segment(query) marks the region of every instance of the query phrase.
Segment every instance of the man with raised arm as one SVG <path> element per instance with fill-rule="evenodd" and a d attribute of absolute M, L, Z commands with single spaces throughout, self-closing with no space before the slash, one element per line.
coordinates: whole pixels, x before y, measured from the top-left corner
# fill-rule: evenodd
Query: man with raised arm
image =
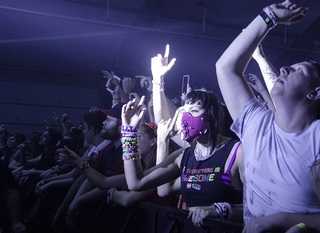
<path fill-rule="evenodd" d="M 315 170 L 320 168 L 315 162 L 319 160 L 320 144 L 320 122 L 317 118 L 320 101 L 320 73 L 319 64 L 308 61 L 281 68 L 280 73 L 271 91 L 271 95 L 275 103 L 277 109 L 275 113 L 262 107 L 255 98 L 243 75 L 247 65 L 254 51 L 272 27 L 278 24 L 290 24 L 300 21 L 306 14 L 307 8 L 297 6 L 287 0 L 282 3 L 266 7 L 232 43 L 223 54 L 216 64 L 218 81 L 226 105 L 234 121 L 232 128 L 243 142 L 244 156 L 244 220 L 246 224 L 243 232 L 256 232 L 280 230 L 285 231 L 295 224 L 304 223 L 308 226 L 312 226 L 320 230 L 320 201 L 316 193 L 319 188 L 319 178 L 312 176 L 318 172 L 309 173 L 312 166 Z"/>

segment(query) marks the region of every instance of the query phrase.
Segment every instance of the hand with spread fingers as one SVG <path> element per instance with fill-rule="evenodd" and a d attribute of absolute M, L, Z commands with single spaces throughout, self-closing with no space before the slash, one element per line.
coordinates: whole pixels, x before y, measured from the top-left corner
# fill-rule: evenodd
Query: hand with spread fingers
<path fill-rule="evenodd" d="M 151 59 L 151 68 L 153 77 L 153 81 L 158 82 L 162 81 L 160 79 L 171 69 L 174 64 L 176 60 L 175 58 L 172 59 L 168 65 L 168 59 L 170 47 L 167 44 L 165 53 L 163 57 L 161 56 L 163 55 L 159 54 Z"/>
<path fill-rule="evenodd" d="M 276 19 L 277 23 L 285 24 L 289 25 L 295 23 L 296 23 L 302 20 L 306 14 L 308 10 L 308 8 L 304 7 L 299 7 L 295 4 L 288 0 L 285 1 L 277 4 L 273 4 L 270 6 L 273 10 L 276 16 Z"/>
<path fill-rule="evenodd" d="M 130 94 L 135 85 L 135 79 L 133 79 L 129 77 L 124 77 L 122 80 L 122 85 L 124 92 L 128 95 Z"/>
<path fill-rule="evenodd" d="M 157 137 L 158 142 L 162 142 L 167 141 L 176 135 L 179 131 L 176 126 L 176 123 L 179 115 L 179 111 L 176 111 L 176 113 L 173 119 L 170 118 L 166 121 L 162 119 L 158 124 Z"/>
<path fill-rule="evenodd" d="M 140 84 L 141 88 L 147 87 L 146 88 L 148 92 L 152 92 L 153 89 L 152 86 L 153 88 L 152 83 L 152 78 L 150 77 L 145 76 L 141 75 L 138 75 L 134 77 L 142 79 L 140 80 Z"/>
<path fill-rule="evenodd" d="M 122 125 L 127 126 L 131 126 L 135 127 L 139 126 L 140 123 L 143 118 L 146 108 L 142 108 L 145 98 L 145 96 L 142 96 L 138 105 L 136 107 L 136 99 L 134 99 L 130 101 L 122 107 Z"/>

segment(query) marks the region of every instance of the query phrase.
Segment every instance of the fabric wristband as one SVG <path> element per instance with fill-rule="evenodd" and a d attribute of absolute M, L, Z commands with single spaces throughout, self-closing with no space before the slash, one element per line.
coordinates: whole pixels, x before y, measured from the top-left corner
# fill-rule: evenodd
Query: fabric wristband
<path fill-rule="evenodd" d="M 267 25 L 269 29 L 272 29 L 275 25 L 268 15 L 267 14 L 266 12 L 262 11 L 260 14 L 260 15 L 264 21 Z"/>

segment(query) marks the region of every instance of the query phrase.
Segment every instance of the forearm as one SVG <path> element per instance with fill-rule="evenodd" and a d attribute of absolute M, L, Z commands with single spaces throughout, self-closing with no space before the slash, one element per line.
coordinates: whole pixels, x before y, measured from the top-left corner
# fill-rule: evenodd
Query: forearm
<path fill-rule="evenodd" d="M 85 177 L 84 176 L 80 176 L 72 185 L 63 201 L 59 208 L 59 212 L 61 213 L 66 212 L 70 205 L 74 199 L 78 191 L 80 186 L 85 179 Z"/>
<path fill-rule="evenodd" d="M 64 120 L 62 123 L 61 121 L 62 130 L 62 134 L 63 136 L 68 135 L 70 135 L 70 128 L 66 123 Z"/>
<path fill-rule="evenodd" d="M 217 66 L 220 67 L 227 66 L 227 70 L 239 74 L 239 75 L 243 73 L 248 63 L 251 59 L 252 55 L 254 51 L 261 42 L 266 35 L 268 33 L 269 29 L 263 19 L 258 15 L 247 27 L 244 31 L 241 32 L 238 36 L 231 44 L 223 54 L 217 62 Z"/>
<path fill-rule="evenodd" d="M 276 70 L 272 65 L 267 59 L 266 57 L 262 56 L 255 58 L 255 59 L 258 64 L 262 75 L 266 85 L 269 93 L 270 93 L 271 90 L 275 81 L 276 81 L 278 74 Z"/>
<path fill-rule="evenodd" d="M 105 190 L 101 190 L 97 188 L 94 188 L 88 192 L 83 194 L 82 195 L 75 198 L 79 205 L 85 205 L 91 202 L 97 201 L 100 200 L 102 201 L 103 200 L 107 197 L 106 196 L 107 191 Z"/>
<path fill-rule="evenodd" d="M 44 179 L 45 182 L 47 183 L 53 181 L 67 179 L 72 178 L 73 172 L 74 171 L 70 171 L 70 172 L 65 174 L 59 175 L 52 177 Z"/>
<path fill-rule="evenodd" d="M 220 58 L 216 64 L 217 76 L 220 89 L 231 116 L 234 121 L 242 110 L 245 104 L 254 96 L 251 89 L 243 76 L 243 74 L 251 58 L 254 51 L 269 30 L 266 24 L 260 16 L 257 16 L 250 24 L 231 44 Z M 237 92 L 237 96 L 233 94 Z"/>
<path fill-rule="evenodd" d="M 169 151 L 169 141 L 167 140 L 163 141 L 158 139 L 157 142 L 157 152 L 156 161 L 156 165 L 160 164 L 168 155 Z"/>
<path fill-rule="evenodd" d="M 144 188 L 144 184 L 142 180 L 141 180 L 143 177 L 143 171 L 140 160 L 124 160 L 124 164 L 125 176 L 126 180 L 129 190 L 143 190 Z"/>
<path fill-rule="evenodd" d="M 155 192 L 155 188 L 150 190 L 137 192 L 133 191 L 114 191 L 113 194 L 113 202 L 114 202 L 124 207 L 130 207 L 136 203 L 138 201 L 142 200 L 154 192 Z"/>
<path fill-rule="evenodd" d="M 153 107 L 155 123 L 158 125 L 158 124 L 162 119 L 167 120 L 170 118 L 170 114 L 168 106 L 166 97 L 164 91 L 164 82 L 163 78 L 155 78 L 154 76 L 153 91 Z"/>
<path fill-rule="evenodd" d="M 69 178 L 61 180 L 57 180 L 50 182 L 52 183 L 52 187 L 55 188 L 61 187 L 59 188 L 66 187 L 70 187 L 72 185 L 73 181 L 73 179 L 72 178 Z"/>
<path fill-rule="evenodd" d="M 87 179 L 85 179 L 85 180 L 81 185 L 79 188 L 79 189 L 76 195 L 75 194 L 75 199 L 76 199 L 88 192 L 89 192 L 95 188 L 95 186 Z"/>

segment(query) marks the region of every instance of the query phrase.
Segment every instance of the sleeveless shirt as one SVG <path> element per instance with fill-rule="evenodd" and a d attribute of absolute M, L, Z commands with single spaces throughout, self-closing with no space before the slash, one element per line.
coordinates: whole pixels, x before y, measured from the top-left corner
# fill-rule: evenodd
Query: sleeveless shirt
<path fill-rule="evenodd" d="M 231 186 L 226 184 L 222 178 L 225 164 L 230 152 L 237 141 L 238 140 L 230 140 L 228 143 L 218 150 L 210 157 L 203 161 L 196 161 L 194 154 L 195 146 L 190 147 L 186 149 L 183 155 L 180 168 L 181 182 L 181 192 L 186 202 L 187 207 L 198 206 L 208 206 L 217 202 L 228 202 L 231 204 L 237 204 L 242 203 L 242 191 L 237 191 Z"/>

